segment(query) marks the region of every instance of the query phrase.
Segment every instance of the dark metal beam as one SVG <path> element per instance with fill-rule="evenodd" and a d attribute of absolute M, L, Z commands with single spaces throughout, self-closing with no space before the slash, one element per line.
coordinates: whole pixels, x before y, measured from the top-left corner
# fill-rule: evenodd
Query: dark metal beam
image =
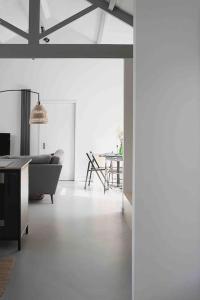
<path fill-rule="evenodd" d="M 64 45 L 60 44 L 36 45 L 28 45 L 6 44 L 0 44 L 0 58 L 133 58 L 133 45 L 108 45 L 86 44 L 72 44 Z"/>
<path fill-rule="evenodd" d="M 42 33 L 40 34 L 39 38 L 41 39 L 50 34 L 60 29 L 74 21 L 89 13 L 97 8 L 97 6 L 96 5 L 92 5 L 74 15 L 59 23 L 54 26 L 53 26 Z"/>
<path fill-rule="evenodd" d="M 33 45 L 39 44 L 40 25 L 40 0 L 29 0 L 29 44 L 35 44 Z"/>
<path fill-rule="evenodd" d="M 26 39 L 28 39 L 28 33 L 27 33 L 24 31 L 15 26 L 4 20 L 0 18 L 0 25 L 1 25 L 15 33 Z"/>
<path fill-rule="evenodd" d="M 103 0 L 86 0 L 89 2 L 97 6 L 105 11 L 110 14 L 118 18 L 128 24 L 132 26 L 133 26 L 133 16 L 118 8 L 119 7 L 114 7 L 114 9 L 112 10 L 109 9 L 109 3 Z"/>

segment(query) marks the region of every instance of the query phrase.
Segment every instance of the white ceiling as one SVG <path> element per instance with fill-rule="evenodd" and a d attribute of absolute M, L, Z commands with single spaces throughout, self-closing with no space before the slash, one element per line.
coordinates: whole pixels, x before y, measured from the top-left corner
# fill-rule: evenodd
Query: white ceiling
<path fill-rule="evenodd" d="M 62 29 L 54 33 L 49 36 L 51 43 L 97 43 L 97 41 L 101 43 L 133 43 L 133 31 L 132 27 L 102 11 L 101 9 L 96 9 L 96 10 L 71 23 Z M 46 29 L 71 16 L 92 4 L 84 0 L 41 0 L 41 23 Z M 0 0 L 0 18 L 4 19 L 27 32 L 28 29 L 28 0 Z M 1 26 L 0 27 L 0 43 L 26 43 L 27 41 Z M 122 9 L 132 14 L 133 14 L 133 0 L 117 0 L 117 5 Z M 100 28 L 103 29 L 103 33 L 102 40 L 99 41 L 98 36 Z M 105 15 L 104 20 L 102 17 L 103 13 Z"/>

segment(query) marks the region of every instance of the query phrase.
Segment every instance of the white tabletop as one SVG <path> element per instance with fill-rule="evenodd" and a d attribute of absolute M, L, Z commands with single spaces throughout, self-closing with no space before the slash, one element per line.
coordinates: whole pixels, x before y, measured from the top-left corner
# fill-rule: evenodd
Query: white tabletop
<path fill-rule="evenodd" d="M 122 161 L 123 160 L 123 156 L 119 154 L 111 152 L 109 153 L 107 153 L 99 154 L 100 157 L 105 157 L 107 159 L 113 159 L 118 161 Z"/>

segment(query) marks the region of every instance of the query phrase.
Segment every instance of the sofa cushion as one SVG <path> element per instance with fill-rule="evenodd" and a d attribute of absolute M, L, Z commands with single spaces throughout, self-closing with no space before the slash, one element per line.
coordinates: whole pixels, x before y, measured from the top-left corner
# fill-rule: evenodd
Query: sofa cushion
<path fill-rule="evenodd" d="M 49 155 L 43 154 L 45 155 L 30 156 L 29 157 L 31 160 L 32 158 L 31 164 L 50 164 L 51 160 L 51 155 Z"/>
<path fill-rule="evenodd" d="M 51 164 L 59 164 L 60 162 L 60 160 L 58 156 L 52 155 L 51 160 Z"/>
<path fill-rule="evenodd" d="M 58 150 L 53 154 L 52 155 L 51 160 L 51 164 L 63 164 L 64 156 L 64 151 L 60 149 Z"/>

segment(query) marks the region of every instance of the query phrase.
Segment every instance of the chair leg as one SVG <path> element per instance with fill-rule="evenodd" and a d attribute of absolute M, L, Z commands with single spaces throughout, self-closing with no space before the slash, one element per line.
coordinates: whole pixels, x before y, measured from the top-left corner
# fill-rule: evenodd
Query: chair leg
<path fill-rule="evenodd" d="M 106 191 L 106 172 L 105 170 L 105 174 L 104 187 L 104 195 Z"/>
<path fill-rule="evenodd" d="M 85 184 L 84 188 L 86 189 L 87 185 L 88 175 L 89 175 L 90 163 L 88 163 L 87 174 L 86 175 Z"/>
<path fill-rule="evenodd" d="M 110 181 L 111 173 L 109 171 L 108 180 L 108 187 L 110 187 Z"/>
<path fill-rule="evenodd" d="M 51 202 L 53 205 L 54 201 L 53 194 L 51 194 Z"/>
<path fill-rule="evenodd" d="M 106 165 L 105 167 L 105 176 L 104 189 L 104 195 L 107 189 L 108 191 L 109 189 L 108 175 L 108 171 Z"/>
<path fill-rule="evenodd" d="M 90 186 L 92 174 L 92 171 L 90 171 L 89 182 L 88 181 L 88 186 Z"/>

